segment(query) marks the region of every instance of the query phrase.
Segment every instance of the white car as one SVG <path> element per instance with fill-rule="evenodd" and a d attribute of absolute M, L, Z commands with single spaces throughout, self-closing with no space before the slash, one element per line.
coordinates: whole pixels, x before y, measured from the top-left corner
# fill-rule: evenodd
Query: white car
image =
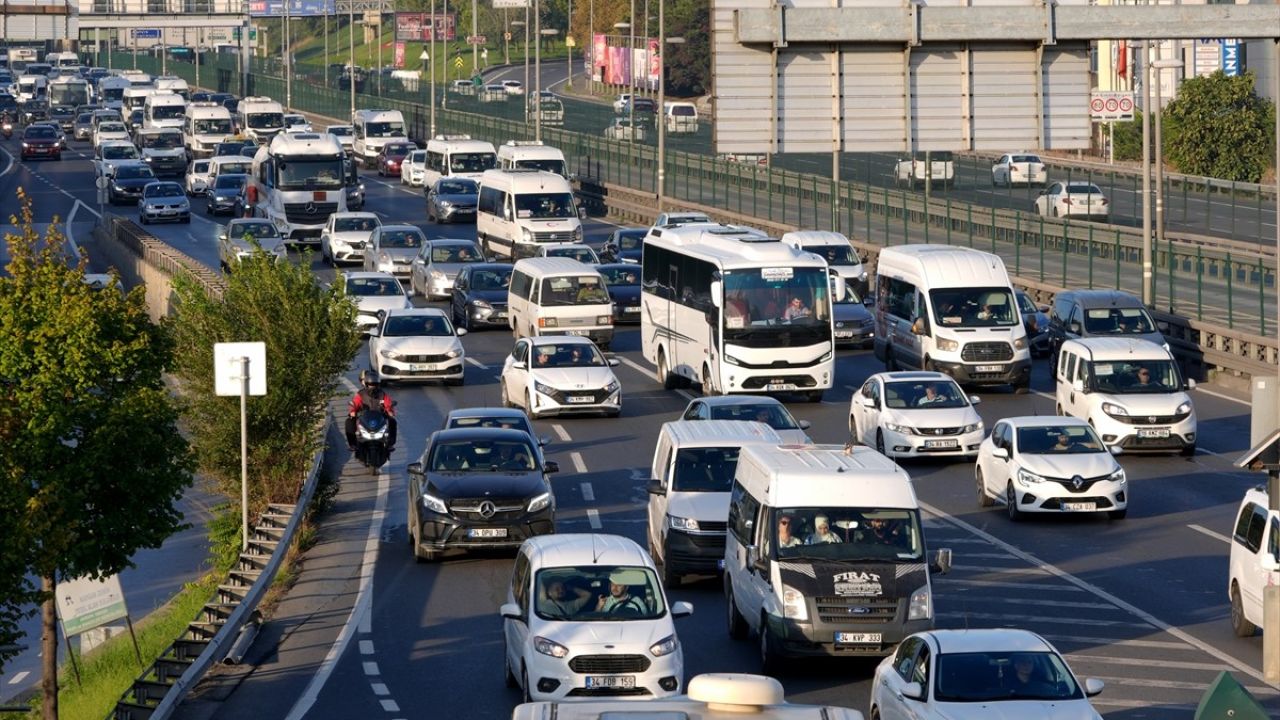
<path fill-rule="evenodd" d="M 568 533 L 535 536 L 525 540 L 517 554 L 505 602 L 499 610 L 503 620 L 505 678 L 508 686 L 522 688 L 524 702 L 621 696 L 657 698 L 679 695 L 684 688 L 683 654 L 673 619 L 693 614 L 693 607 L 685 602 L 669 602 L 651 558 L 635 541 L 617 535 Z"/>
<path fill-rule="evenodd" d="M 581 243 L 547 243 L 539 245 L 536 257 L 561 257 L 573 259 L 587 265 L 600 265 L 600 259 L 594 250 L 588 245 Z"/>
<path fill-rule="evenodd" d="M 410 278 L 413 262 L 427 242 L 421 228 L 406 224 L 390 224 L 377 227 L 372 233 L 363 258 L 364 270 L 386 272 L 406 280 Z"/>
<path fill-rule="evenodd" d="M 251 257 L 259 247 L 276 261 L 287 259 L 287 249 L 284 239 L 274 224 L 265 219 L 245 218 L 237 218 L 228 223 L 220 232 L 218 238 L 219 264 L 224 271 L 230 271 L 246 258 Z"/>
<path fill-rule="evenodd" d="M 986 508 L 1003 501 L 1010 519 L 1016 521 L 1025 513 L 1090 513 L 1105 512 L 1113 519 L 1122 519 L 1127 515 L 1128 489 L 1125 472 L 1090 425 L 1080 419 L 1048 416 L 1005 417 L 996 423 L 990 436 L 982 442 L 975 466 L 975 480 L 979 505 Z"/>
<path fill-rule="evenodd" d="M 313 131 L 311 123 L 301 114 L 293 113 L 287 113 L 283 115 L 283 121 L 284 131 L 288 133 L 309 133 Z"/>
<path fill-rule="evenodd" d="M 525 91 L 523 83 L 517 80 L 506 80 L 501 83 L 508 95 L 524 95 Z"/>
<path fill-rule="evenodd" d="M 849 414 L 849 433 L 855 441 L 870 446 L 890 458 L 945 456 L 975 457 L 984 435 L 984 424 L 974 407 L 980 398 L 967 396 L 953 379 L 943 373 L 920 371 L 898 371 L 873 374 L 852 397 Z"/>
<path fill-rule="evenodd" d="M 354 148 L 354 127 L 350 125 L 331 125 L 326 128 L 326 132 L 336 137 L 346 153 L 351 154 Z"/>
<path fill-rule="evenodd" d="M 1002 155 L 992 167 L 992 186 L 999 186 L 1029 185 L 1044 186 L 1047 182 L 1048 174 L 1046 165 L 1038 155 L 1027 153 L 1012 153 Z"/>
<path fill-rule="evenodd" d="M 508 407 L 520 406 L 534 419 L 549 415 L 600 413 L 612 417 L 620 415 L 622 407 L 620 384 L 611 368 L 620 364 L 616 358 L 606 358 L 589 338 L 573 336 L 540 336 L 520 339 L 505 360 L 500 381 L 503 404 Z"/>
<path fill-rule="evenodd" d="M 417 150 L 412 152 L 402 161 L 400 177 L 401 183 L 413 187 L 421 187 L 424 183 L 425 177 L 427 152 L 423 150 Z"/>
<path fill-rule="evenodd" d="M 680 419 L 689 421 L 706 420 L 728 420 L 761 422 L 772 428 L 786 444 L 812 444 L 812 440 L 805 431 L 811 426 L 809 421 L 795 419 L 785 405 L 775 398 L 768 396 L 744 395 L 723 395 L 696 398 L 688 404 Z"/>
<path fill-rule="evenodd" d="M 372 234 L 382 223 L 374 212 L 340 212 L 331 214 L 322 232 L 320 242 L 322 259 L 331 265 L 341 262 L 351 263 L 363 261 L 364 251 L 370 240 Z"/>
<path fill-rule="evenodd" d="M 369 367 L 375 368 L 380 379 L 394 381 L 438 380 L 452 386 L 461 386 L 464 381 L 465 353 L 460 337 L 466 334 L 466 329 L 455 329 L 444 311 L 434 308 L 410 308 L 383 310 L 380 323 L 369 332 Z"/>
<path fill-rule="evenodd" d="M 1233 632 L 1240 637 L 1251 637 L 1259 628 L 1265 631 L 1263 610 L 1265 587 L 1280 585 L 1280 512 L 1270 509 L 1268 490 L 1264 484 L 1247 491 L 1239 506 L 1231 541 L 1228 594 L 1231 608 L 1230 617 Z"/>
<path fill-rule="evenodd" d="M 185 177 L 184 188 L 187 195 L 194 196 L 206 194 L 208 190 L 210 163 L 209 159 L 195 159 L 189 167 Z"/>
<path fill-rule="evenodd" d="M 634 125 L 629 117 L 616 117 L 611 124 L 604 129 L 604 137 L 608 139 L 617 140 L 637 141 L 644 142 L 647 138 L 647 130 L 643 122 L 637 118 Z"/>
<path fill-rule="evenodd" d="M 435 239 L 423 247 L 419 255 L 414 259 L 410 277 L 409 289 L 411 295 L 420 295 L 431 300 L 452 298 L 454 284 L 460 271 L 466 264 L 486 262 L 485 257 L 475 242 L 465 239 Z"/>
<path fill-rule="evenodd" d="M 380 321 L 378 313 L 382 311 L 411 308 L 412 304 L 396 278 L 389 273 L 377 272 L 352 271 L 344 273 L 343 278 L 346 295 L 356 302 L 357 310 L 356 325 L 364 333 L 378 325 Z"/>
<path fill-rule="evenodd" d="M 621 115 L 631 100 L 632 95 L 629 93 L 624 93 L 619 95 L 612 104 L 613 110 L 615 115 Z"/>
<path fill-rule="evenodd" d="M 914 634 L 903 640 L 894 654 L 884 659 L 877 667 L 873 678 L 869 717 L 881 720 L 958 720 L 972 718 L 1051 718 L 1055 720 L 1102 720 L 1087 699 L 1101 693 L 1105 683 L 1092 677 L 1079 682 L 1060 653 L 1047 640 L 1030 631 L 1011 628 L 960 630 L 932 630 Z"/>
<path fill-rule="evenodd" d="M 128 128 L 123 122 L 115 121 L 106 121 L 99 124 L 93 135 L 92 141 L 94 146 L 98 146 L 109 141 L 121 141 L 130 142 L 131 140 Z"/>
<path fill-rule="evenodd" d="M 1034 203 L 1034 211 L 1041 216 L 1060 217 L 1108 222 L 1109 216 L 1109 201 L 1098 186 L 1089 182 L 1072 181 L 1072 182 L 1056 182 L 1040 192 Z"/>

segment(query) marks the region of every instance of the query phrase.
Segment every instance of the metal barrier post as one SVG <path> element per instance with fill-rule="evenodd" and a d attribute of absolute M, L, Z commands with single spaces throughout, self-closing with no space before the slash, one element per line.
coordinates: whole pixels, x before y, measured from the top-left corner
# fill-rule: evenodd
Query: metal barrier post
<path fill-rule="evenodd" d="M 1120 234 L 1118 230 L 1115 233 L 1115 242 L 1113 256 L 1115 260 L 1115 288 L 1120 289 L 1121 265 L 1120 267 L 1121 247 Z"/>
<path fill-rule="evenodd" d="M 924 241 L 927 245 L 930 241 L 930 197 L 927 193 L 924 199 L 923 213 L 924 227 Z"/>
<path fill-rule="evenodd" d="M 1015 275 L 1020 274 L 1020 263 L 1022 239 L 1022 234 L 1020 226 L 1020 216 L 1015 216 L 1015 223 L 1014 249 L 1015 255 Z M 995 247 L 993 238 L 993 252 Z"/>
<path fill-rule="evenodd" d="M 1176 286 L 1174 280 L 1175 266 L 1178 261 L 1173 249 L 1173 242 L 1171 239 L 1167 241 L 1167 256 L 1166 261 L 1168 269 L 1168 291 L 1169 297 L 1168 308 L 1171 313 L 1176 305 Z"/>
<path fill-rule="evenodd" d="M 1235 272 L 1231 260 L 1231 255 L 1229 251 L 1226 254 L 1226 266 L 1227 294 L 1227 316 L 1228 328 L 1234 329 L 1233 306 L 1233 281 Z"/>
<path fill-rule="evenodd" d="M 1063 226 L 1062 249 L 1062 279 L 1061 283 L 1062 287 L 1071 287 L 1067 281 L 1069 238 L 1069 233 L 1070 227 L 1069 222 L 1064 222 Z"/>
<path fill-rule="evenodd" d="M 1203 321 L 1203 271 L 1202 248 L 1199 246 L 1196 247 L 1196 269 L 1197 319 Z"/>
<path fill-rule="evenodd" d="M 1266 285 L 1265 278 L 1265 268 L 1262 259 L 1258 259 L 1258 292 L 1260 323 L 1260 335 L 1265 336 L 1267 331 L 1267 316 L 1265 304 L 1265 289 Z"/>
<path fill-rule="evenodd" d="M 1235 181 L 1232 179 L 1230 186 L 1231 197 L 1230 230 L 1231 237 L 1235 237 L 1236 209 L 1236 194 Z"/>
<path fill-rule="evenodd" d="M 889 229 L 890 219 L 888 195 L 888 189 L 886 186 L 883 190 L 884 214 L 885 221 L 884 226 L 885 233 L 884 236 L 884 246 L 890 246 L 890 233 Z"/>
<path fill-rule="evenodd" d="M 1093 239 L 1094 231 L 1094 227 L 1091 223 L 1088 230 L 1088 288 L 1093 289 L 1094 269 L 1094 243 Z"/>
<path fill-rule="evenodd" d="M 1044 283 L 1045 273 L 1045 259 L 1044 254 L 1045 250 L 1044 245 L 1045 238 L 1044 227 L 1044 220 L 1042 215 L 1040 221 L 1039 244 L 1039 281 Z"/>
<path fill-rule="evenodd" d="M 952 217 L 951 213 L 952 199 L 949 195 L 946 202 L 946 241 L 948 245 L 952 245 Z"/>

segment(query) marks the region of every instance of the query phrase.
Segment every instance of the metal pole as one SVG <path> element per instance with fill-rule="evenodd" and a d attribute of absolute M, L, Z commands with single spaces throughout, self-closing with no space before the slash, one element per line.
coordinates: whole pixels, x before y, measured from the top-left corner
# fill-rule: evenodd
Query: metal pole
<path fill-rule="evenodd" d="M 197 88 L 200 87 L 200 67 L 202 59 L 201 52 L 201 47 L 203 40 L 204 31 L 203 28 L 197 28 L 197 39 L 195 51 L 195 84 Z"/>
<path fill-rule="evenodd" d="M 349 18 L 349 66 L 347 74 L 349 87 L 350 103 L 350 122 L 354 122 L 355 104 L 355 96 L 356 78 L 355 73 L 356 65 L 354 59 L 354 35 L 356 27 L 354 21 L 354 2 L 348 0 Z"/>
<path fill-rule="evenodd" d="M 478 58 L 479 46 L 475 43 L 474 38 L 478 36 L 477 17 L 477 4 L 476 0 L 472 0 L 472 9 L 471 38 L 469 38 L 473 51 L 473 77 L 478 71 Z"/>
<path fill-rule="evenodd" d="M 435 41 L 437 32 L 435 11 L 436 7 L 435 0 L 432 0 L 431 6 L 430 47 L 429 63 L 430 67 L 430 91 L 431 95 L 430 108 L 430 138 L 434 138 L 436 133 L 436 110 L 437 98 L 435 81 L 436 77 L 435 65 L 436 57 L 436 50 Z"/>
<path fill-rule="evenodd" d="M 529 3 L 525 3 L 524 37 L 524 87 L 527 95 L 530 87 L 529 41 L 530 21 Z M 528 117 L 528 111 L 529 103 L 526 97 L 526 122 Z M 534 101 L 540 102 L 540 99 L 535 94 Z"/>
<path fill-rule="evenodd" d="M 167 75 L 167 56 L 168 52 L 167 43 L 167 28 L 160 28 L 161 40 L 160 46 L 161 64 L 161 71 L 162 75 Z"/>
<path fill-rule="evenodd" d="M 242 551 L 247 550 L 249 538 L 248 509 L 247 452 L 247 397 L 249 393 L 249 366 L 250 360 L 248 356 L 240 358 L 241 368 L 240 418 L 241 422 L 241 474 L 242 486 L 241 490 L 242 512 Z"/>
<path fill-rule="evenodd" d="M 286 100 L 285 107 L 287 111 L 292 109 L 291 97 L 292 83 L 291 32 L 291 19 L 289 1 L 285 0 L 284 4 L 283 31 L 284 52 L 283 54 L 286 94 Z"/>
<path fill-rule="evenodd" d="M 378 61 L 377 68 L 378 74 L 377 81 L 379 98 L 383 96 L 383 75 L 382 71 L 383 65 L 383 44 L 381 39 L 383 30 L 382 21 L 383 14 L 382 10 L 386 8 L 380 7 L 376 27 L 375 43 L 378 51 Z"/>
<path fill-rule="evenodd" d="M 569 47 L 569 40 L 572 36 L 572 21 L 573 15 L 572 4 L 572 0 L 568 1 L 568 17 L 566 23 L 566 33 L 565 42 L 567 58 L 567 69 L 568 71 L 566 83 L 566 88 L 572 89 L 573 85 L 572 76 L 572 69 L 573 49 Z"/>
<path fill-rule="evenodd" d="M 594 95 L 595 90 L 594 69 L 597 63 L 597 58 L 595 57 L 594 30 L 594 0 L 590 0 L 589 7 L 589 29 L 587 42 L 590 49 L 589 56 L 591 59 L 591 67 L 587 68 L 588 92 L 589 95 Z"/>
<path fill-rule="evenodd" d="M 535 37 L 535 67 L 534 71 L 535 77 L 535 141 L 541 141 L 541 85 L 540 62 L 541 29 L 540 22 L 540 0 L 535 0 L 534 9 Z"/>
<path fill-rule="evenodd" d="M 665 99 L 665 55 L 666 51 L 665 38 L 665 0 L 660 0 L 658 4 L 658 28 L 659 40 L 658 44 L 659 62 L 658 85 L 658 97 L 656 121 L 657 126 L 658 162 L 656 173 L 656 189 L 658 210 L 660 214 L 664 209 L 665 181 L 665 146 L 666 142 Z"/>
<path fill-rule="evenodd" d="M 636 86 L 635 79 L 636 75 L 635 60 L 635 30 L 636 26 L 635 5 L 635 0 L 630 1 L 630 24 L 628 28 L 629 35 L 628 56 L 627 66 L 629 70 L 628 84 L 630 92 L 630 99 L 628 103 L 629 119 L 629 149 L 633 152 L 637 133 L 635 123 L 635 109 Z"/>
<path fill-rule="evenodd" d="M 448 74 L 449 52 L 450 47 L 448 36 L 449 29 L 448 16 L 448 0 L 444 0 L 441 21 L 444 22 L 443 37 L 444 50 L 446 66 L 446 80 Z M 447 108 L 447 88 L 441 99 L 441 108 Z M 433 34 L 435 31 L 435 20 L 433 17 Z M 456 34 L 456 25 L 455 27 L 455 36 Z"/>
<path fill-rule="evenodd" d="M 509 40 L 510 34 L 509 30 L 510 26 L 509 21 L 509 12 L 508 8 L 503 8 L 504 12 L 504 33 L 503 37 L 504 41 L 504 65 L 510 65 L 509 50 Z"/>
<path fill-rule="evenodd" d="M 328 26 L 328 19 L 329 15 L 326 7 L 326 12 L 323 18 L 324 59 L 323 78 L 324 87 L 328 87 L 329 81 L 329 49 Z"/>
<path fill-rule="evenodd" d="M 1153 306 L 1154 282 L 1152 256 L 1152 219 L 1150 210 L 1151 176 L 1151 146 L 1150 133 L 1152 101 L 1150 57 L 1150 42 L 1144 39 L 1141 44 L 1141 68 L 1143 75 L 1143 91 L 1142 138 L 1143 146 L 1142 161 L 1142 302 L 1148 306 Z"/>

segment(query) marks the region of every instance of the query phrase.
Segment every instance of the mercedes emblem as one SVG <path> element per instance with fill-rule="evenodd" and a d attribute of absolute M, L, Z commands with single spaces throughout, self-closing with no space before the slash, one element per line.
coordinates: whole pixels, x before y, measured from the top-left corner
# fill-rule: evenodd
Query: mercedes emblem
<path fill-rule="evenodd" d="M 493 502 L 486 500 L 479 505 L 479 514 L 486 519 L 491 518 L 496 514 L 496 507 Z"/>
<path fill-rule="evenodd" d="M 316 203 L 312 202 L 308 202 L 304 208 L 305 212 L 309 215 L 315 215 L 317 211 Z"/>

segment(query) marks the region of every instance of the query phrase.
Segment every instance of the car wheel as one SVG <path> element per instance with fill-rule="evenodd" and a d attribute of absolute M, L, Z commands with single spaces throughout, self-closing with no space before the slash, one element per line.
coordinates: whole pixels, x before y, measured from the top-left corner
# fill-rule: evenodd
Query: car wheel
<path fill-rule="evenodd" d="M 186 215 L 188 216 L 183 217 L 181 221 L 182 224 L 186 224 L 188 225 L 191 223 L 191 219 L 190 215 Z"/>
<path fill-rule="evenodd" d="M 851 413 L 848 420 L 848 428 L 851 442 L 855 444 L 861 444 L 856 420 L 854 415 Z"/>
<path fill-rule="evenodd" d="M 530 689 L 527 668 L 522 668 L 521 687 L 522 685 L 522 703 L 529 703 L 533 702 Z"/>
<path fill-rule="evenodd" d="M 662 570 L 662 578 L 664 586 L 668 589 L 679 587 L 682 583 L 682 575 L 674 564 L 670 560 L 668 554 L 664 551 L 663 555 Z"/>
<path fill-rule="evenodd" d="M 821 403 L 825 391 L 820 390 L 815 390 L 806 392 L 806 400 L 811 403 Z"/>
<path fill-rule="evenodd" d="M 1017 502 L 1016 491 L 1014 490 L 1013 483 L 1009 482 L 1006 489 L 1006 495 L 1007 513 L 1010 521 L 1017 522 L 1021 520 L 1023 513 L 1018 509 Z"/>
<path fill-rule="evenodd" d="M 147 218 L 145 214 L 140 214 L 139 219 L 139 220 L 142 225 L 146 225 L 149 224 L 149 220 Z"/>
<path fill-rule="evenodd" d="M 659 350 L 657 368 L 657 380 L 663 386 L 664 390 L 675 390 L 677 385 L 676 379 L 670 371 L 667 359 L 665 354 L 665 350 Z"/>
<path fill-rule="evenodd" d="M 1055 415 L 1060 416 L 1064 415 L 1062 407 L 1060 403 L 1055 403 Z"/>
<path fill-rule="evenodd" d="M 516 407 L 514 403 L 510 399 L 505 381 L 500 381 L 500 397 L 502 406 L 508 408 L 512 408 Z"/>
<path fill-rule="evenodd" d="M 473 331 L 472 323 L 470 319 L 470 313 L 466 311 L 465 305 L 464 307 L 460 323 L 455 323 L 455 325 L 459 325 L 469 333 Z"/>
<path fill-rule="evenodd" d="M 873 706 L 870 711 L 870 720 L 881 720 L 881 715 L 878 707 Z"/>
<path fill-rule="evenodd" d="M 702 380 L 701 387 L 703 395 L 707 397 L 714 397 L 723 394 L 713 381 L 709 365 L 704 365 L 702 373 Z"/>
<path fill-rule="evenodd" d="M 984 508 L 988 508 L 994 505 L 994 499 L 986 492 L 984 476 L 980 467 L 975 467 L 975 481 L 977 497 L 979 506 Z"/>
<path fill-rule="evenodd" d="M 886 371 L 890 371 L 890 372 L 898 370 L 898 365 L 892 348 L 886 348 L 885 365 Z"/>
<path fill-rule="evenodd" d="M 875 448 L 880 454 L 885 455 L 885 449 L 884 438 L 882 429 L 877 428 L 876 433 Z"/>
<path fill-rule="evenodd" d="M 730 578 L 726 573 L 724 580 L 727 611 L 727 629 L 729 637 L 734 640 L 745 640 L 748 635 L 748 627 L 745 619 L 737 609 L 734 601 Z"/>
<path fill-rule="evenodd" d="M 1257 627 L 1247 619 L 1243 611 L 1242 600 L 1238 585 L 1234 581 L 1231 586 L 1230 597 L 1230 620 L 1234 634 L 1238 637 L 1251 637 L 1256 633 Z"/>
<path fill-rule="evenodd" d="M 778 653 L 774 641 L 768 628 L 766 619 L 762 616 L 759 631 L 761 667 L 763 674 L 774 677 L 780 676 L 784 670 L 782 659 Z"/>
<path fill-rule="evenodd" d="M 528 414 L 531 419 L 536 419 L 539 417 L 533 406 L 531 391 L 526 391 L 525 400 L 526 406 L 525 408 Z"/>

